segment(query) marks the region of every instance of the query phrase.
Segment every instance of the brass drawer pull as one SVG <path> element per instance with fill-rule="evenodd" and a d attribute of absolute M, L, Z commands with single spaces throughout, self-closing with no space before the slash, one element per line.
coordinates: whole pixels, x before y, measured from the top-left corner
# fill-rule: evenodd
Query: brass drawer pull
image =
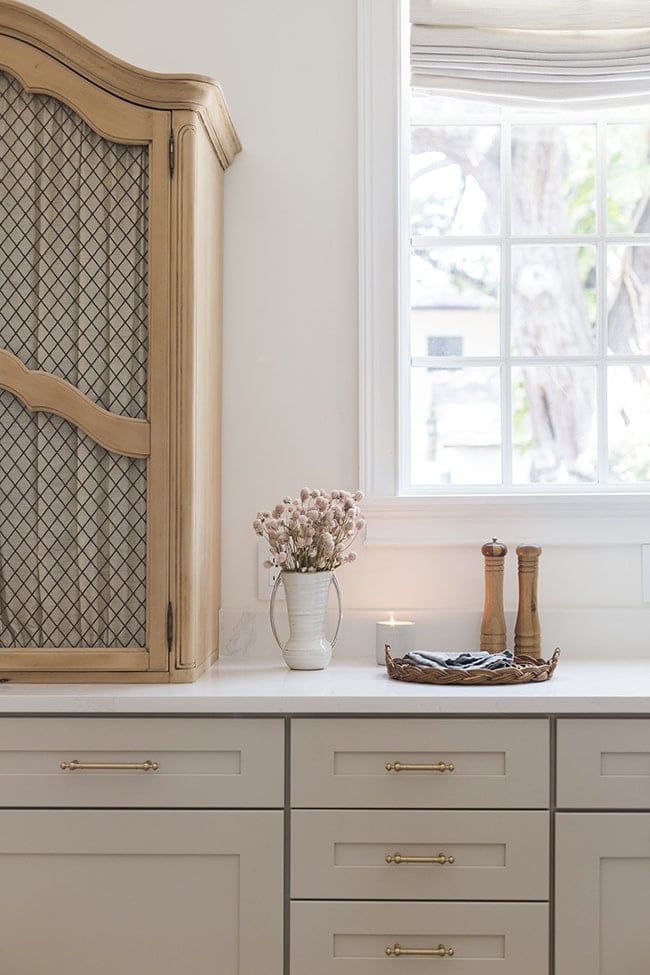
<path fill-rule="evenodd" d="M 389 946 L 385 948 L 385 955 L 398 957 L 403 955 L 406 956 L 434 956 L 443 957 L 448 956 L 450 957 L 454 955 L 454 948 L 448 948 L 441 944 L 436 948 L 412 949 L 402 948 L 399 944 L 395 944 L 392 948 Z"/>
<path fill-rule="evenodd" d="M 386 763 L 385 767 L 387 771 L 393 771 L 397 772 L 406 771 L 422 771 L 445 772 L 453 772 L 455 768 L 454 764 L 450 763 L 424 764 L 407 764 L 396 762 L 394 763 Z"/>
<path fill-rule="evenodd" d="M 426 857 L 428 856 L 403 856 L 397 852 L 393 855 L 388 854 L 385 858 L 386 862 L 395 864 L 406 863 L 437 864 L 453 864 L 455 860 L 454 856 L 448 856 L 443 853 L 439 853 L 438 856 Z"/>
<path fill-rule="evenodd" d="M 62 770 L 68 770 L 72 771 L 81 770 L 112 770 L 129 771 L 134 770 L 147 771 L 156 771 L 160 768 L 159 763 L 149 760 L 139 763 L 86 763 L 75 760 L 68 762 L 62 762 L 60 766 Z"/>

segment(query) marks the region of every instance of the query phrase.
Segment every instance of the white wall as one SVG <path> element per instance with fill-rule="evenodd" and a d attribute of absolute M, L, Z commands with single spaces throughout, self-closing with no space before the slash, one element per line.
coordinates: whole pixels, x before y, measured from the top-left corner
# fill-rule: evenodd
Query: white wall
<path fill-rule="evenodd" d="M 305 486 L 358 488 L 357 405 L 357 245 L 356 0 L 125 0 L 38 0 L 33 4 L 125 60 L 150 70 L 206 74 L 221 83 L 244 149 L 226 175 L 224 332 L 223 549 L 224 654 L 270 648 L 265 605 L 257 600 L 256 541 L 250 525 L 255 513 Z M 392 610 L 419 620 L 421 645 L 463 649 L 475 644 L 483 597 L 483 564 L 477 548 L 360 549 L 360 560 L 340 572 L 347 617 L 342 642 L 344 652 L 374 653 L 374 621 Z M 650 649 L 650 612 L 641 601 L 641 545 L 571 549 L 556 546 L 544 552 L 540 567 L 539 599 L 545 652 L 559 643 L 566 653 L 647 653 Z M 516 606 L 516 563 L 511 555 L 505 579 L 510 621 Z"/>

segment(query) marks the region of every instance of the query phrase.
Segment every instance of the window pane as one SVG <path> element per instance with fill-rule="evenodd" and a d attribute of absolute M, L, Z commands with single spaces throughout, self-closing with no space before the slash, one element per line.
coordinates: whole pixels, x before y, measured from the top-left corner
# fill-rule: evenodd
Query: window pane
<path fill-rule="evenodd" d="M 596 307 L 596 248 L 590 245 L 578 246 L 556 245 L 512 245 L 511 347 L 513 355 L 558 355 L 593 354 L 596 347 L 595 329 Z"/>
<path fill-rule="evenodd" d="M 499 228 L 499 177 L 500 165 L 499 126 L 414 126 L 411 131 L 411 236 L 481 235 L 498 233 Z"/>
<path fill-rule="evenodd" d="M 581 367 L 549 365 L 513 368 L 512 373 L 513 478 L 515 484 L 553 484 L 594 483 L 597 477 L 596 425 L 596 370 L 592 367 Z"/>
<path fill-rule="evenodd" d="M 412 369 L 411 374 L 411 482 L 414 486 L 452 484 L 478 485 L 501 483 L 501 424 L 499 394 L 499 371 L 495 368 L 465 368 L 451 369 L 435 368 L 431 369 Z"/>
<path fill-rule="evenodd" d="M 608 423 L 610 480 L 614 482 L 650 482 L 650 438 L 648 434 L 650 427 L 650 367 L 626 367 L 608 367 Z"/>
<path fill-rule="evenodd" d="M 650 246 L 629 246 L 617 245 L 608 247 L 607 256 L 608 351 L 613 355 L 650 354 Z"/>
<path fill-rule="evenodd" d="M 513 125 L 512 130 L 510 198 L 512 232 L 521 235 L 555 234 L 562 235 L 595 232 L 595 126 L 591 125 Z"/>
<path fill-rule="evenodd" d="M 499 247 L 437 247 L 415 250 L 411 262 L 411 356 L 457 354 L 448 347 L 446 352 L 436 351 L 428 339 L 438 336 L 459 336 L 462 340 L 462 354 L 467 356 L 484 355 L 497 355 L 499 351 Z"/>
<path fill-rule="evenodd" d="M 650 232 L 650 210 L 647 201 L 650 190 L 650 126 L 646 124 L 607 125 L 607 223 L 609 233 Z"/>

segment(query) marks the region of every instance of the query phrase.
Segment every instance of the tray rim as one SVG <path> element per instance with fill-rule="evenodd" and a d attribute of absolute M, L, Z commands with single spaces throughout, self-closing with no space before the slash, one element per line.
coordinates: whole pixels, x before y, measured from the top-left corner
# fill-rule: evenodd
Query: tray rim
<path fill-rule="evenodd" d="M 416 683 L 437 684 L 495 685 L 520 684 L 545 681 L 551 678 L 557 666 L 561 649 L 557 646 L 548 661 L 523 655 L 515 656 L 513 665 L 498 670 L 480 669 L 468 670 L 450 667 L 443 669 L 419 667 L 398 657 L 393 658 L 390 649 L 390 644 L 385 644 L 385 659 L 388 676 L 393 679 Z"/>

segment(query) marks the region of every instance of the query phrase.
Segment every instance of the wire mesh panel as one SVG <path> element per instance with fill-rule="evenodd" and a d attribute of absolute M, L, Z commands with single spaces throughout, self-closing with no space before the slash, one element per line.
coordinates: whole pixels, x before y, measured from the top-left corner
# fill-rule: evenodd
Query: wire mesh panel
<path fill-rule="evenodd" d="M 40 369 L 68 380 L 94 401 L 113 412 L 134 417 L 146 416 L 147 320 L 147 235 L 148 147 L 116 144 L 102 138 L 68 107 L 52 97 L 27 93 L 14 78 L 0 72 L 0 253 L 0 343 L 31 369 Z"/>
<path fill-rule="evenodd" d="M 31 414 L 13 394 L 0 389 L 0 415 L 2 419 L 2 446 L 0 450 L 0 647 L 145 647 L 146 601 L 146 460 L 112 455 L 65 420 L 53 415 Z"/>
<path fill-rule="evenodd" d="M 15 78 L 0 72 L 0 343 L 28 367 L 62 377 L 111 413 L 136 418 L 147 417 L 148 293 L 148 146 L 115 144 L 102 138 L 67 106 L 52 97 L 25 92 Z M 31 413 L 13 394 L 0 389 L 0 648 L 146 647 L 147 542 L 147 461 L 111 454 L 66 420 L 44 413 Z"/>

